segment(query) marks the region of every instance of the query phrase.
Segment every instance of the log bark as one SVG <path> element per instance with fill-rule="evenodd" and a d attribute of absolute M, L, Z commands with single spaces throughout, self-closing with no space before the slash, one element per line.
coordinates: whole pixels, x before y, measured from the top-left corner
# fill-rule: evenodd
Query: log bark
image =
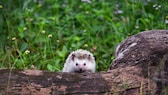
<path fill-rule="evenodd" d="M 120 68 L 124 68 L 130 66 L 135 66 L 142 69 L 140 75 L 151 80 L 155 81 L 157 85 L 157 92 L 156 90 L 157 95 L 167 95 L 168 93 L 168 30 L 152 30 L 150 31 L 145 31 L 130 37 L 129 37 L 121 43 L 118 46 L 115 51 L 115 58 L 112 63 L 110 69 Z"/>
<path fill-rule="evenodd" d="M 139 93 L 145 94 L 149 94 L 154 95 L 155 91 L 153 92 L 154 89 L 156 89 L 156 84 L 154 81 L 150 80 L 147 78 L 140 77 L 139 74 L 140 69 L 135 67 L 129 67 L 127 68 L 122 68 L 109 71 L 105 72 L 93 73 L 84 73 L 80 74 L 76 73 L 59 73 L 51 72 L 36 70 L 14 70 L 4 69 L 0 70 L 1 75 L 0 78 L 0 93 L 3 95 L 139 95 Z"/>
<path fill-rule="evenodd" d="M 0 69 L 0 94 L 5 95 L 167 95 L 168 93 L 168 30 L 154 30 L 140 33 L 136 35 L 129 37 L 126 40 L 119 44 L 115 51 L 115 58 L 110 67 L 111 70 L 101 72 L 93 73 L 72 73 L 52 72 L 36 70 L 27 70 L 5 69 Z"/>

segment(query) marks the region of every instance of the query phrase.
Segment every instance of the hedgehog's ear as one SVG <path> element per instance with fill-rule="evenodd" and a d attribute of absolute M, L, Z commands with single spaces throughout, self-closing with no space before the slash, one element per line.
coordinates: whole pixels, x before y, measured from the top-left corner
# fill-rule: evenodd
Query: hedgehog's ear
<path fill-rule="evenodd" d="M 91 59 L 91 55 L 89 53 L 88 58 L 90 61 Z"/>
<path fill-rule="evenodd" d="M 75 58 L 75 54 L 72 54 L 71 59 L 72 57 L 73 62 Z"/>

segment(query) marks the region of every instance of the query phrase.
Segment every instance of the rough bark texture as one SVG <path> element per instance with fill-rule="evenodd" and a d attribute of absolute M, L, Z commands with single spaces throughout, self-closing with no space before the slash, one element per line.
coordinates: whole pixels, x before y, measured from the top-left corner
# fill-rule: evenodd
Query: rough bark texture
<path fill-rule="evenodd" d="M 20 70 L 0 69 L 0 94 L 5 95 L 167 95 L 168 93 L 168 31 L 164 30 L 155 30 L 151 31 L 143 32 L 139 34 L 132 36 L 128 38 L 117 47 L 115 51 L 115 58 L 110 67 L 111 70 L 106 72 L 88 73 L 71 73 L 51 72 L 36 70 Z"/>
<path fill-rule="evenodd" d="M 92 95 L 139 95 L 139 93 L 148 94 L 154 95 L 156 87 L 156 83 L 154 81 L 150 80 L 147 78 L 140 77 L 139 74 L 140 69 L 133 66 L 134 67 L 115 69 L 107 72 L 93 73 L 84 73 L 80 74 L 70 73 L 59 73 L 42 71 L 34 70 L 24 70 L 26 71 L 20 70 L 13 70 L 11 71 L 7 69 L 4 69 L 0 70 L 1 75 L 0 78 L 0 94 L 5 95 L 85 95 L 83 94 Z"/>
<path fill-rule="evenodd" d="M 115 59 L 112 63 L 110 69 L 121 68 L 123 68 L 131 66 L 135 66 L 142 69 L 140 76 L 142 76 L 156 82 L 158 88 L 156 93 L 161 95 L 165 95 L 168 94 L 168 31 L 166 30 L 154 30 L 152 31 L 145 31 L 143 32 L 128 38 L 120 44 L 118 46 L 115 51 Z"/>

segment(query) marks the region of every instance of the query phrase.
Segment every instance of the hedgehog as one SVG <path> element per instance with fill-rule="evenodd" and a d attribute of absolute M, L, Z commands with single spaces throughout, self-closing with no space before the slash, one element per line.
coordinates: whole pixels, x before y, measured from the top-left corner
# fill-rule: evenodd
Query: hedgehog
<path fill-rule="evenodd" d="M 95 59 L 92 53 L 86 50 L 80 49 L 79 48 L 78 50 L 71 52 L 68 56 L 65 63 L 64 64 L 63 70 L 61 71 L 65 72 L 80 73 L 86 72 L 90 72 L 94 73 L 96 69 L 96 64 Z"/>

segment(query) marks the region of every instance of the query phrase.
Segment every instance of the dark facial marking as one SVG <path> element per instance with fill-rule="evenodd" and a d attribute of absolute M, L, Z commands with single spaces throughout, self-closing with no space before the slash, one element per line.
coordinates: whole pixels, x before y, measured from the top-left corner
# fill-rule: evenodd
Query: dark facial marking
<path fill-rule="evenodd" d="M 76 63 L 76 66 L 78 66 L 78 63 Z"/>
<path fill-rule="evenodd" d="M 91 55 L 89 53 L 88 58 L 90 61 L 91 59 Z"/>
<path fill-rule="evenodd" d="M 71 55 L 73 62 L 75 58 L 75 54 L 72 54 L 73 55 Z"/>
<path fill-rule="evenodd" d="M 80 69 L 75 71 L 77 73 L 81 73 L 86 72 L 84 70 Z"/>

